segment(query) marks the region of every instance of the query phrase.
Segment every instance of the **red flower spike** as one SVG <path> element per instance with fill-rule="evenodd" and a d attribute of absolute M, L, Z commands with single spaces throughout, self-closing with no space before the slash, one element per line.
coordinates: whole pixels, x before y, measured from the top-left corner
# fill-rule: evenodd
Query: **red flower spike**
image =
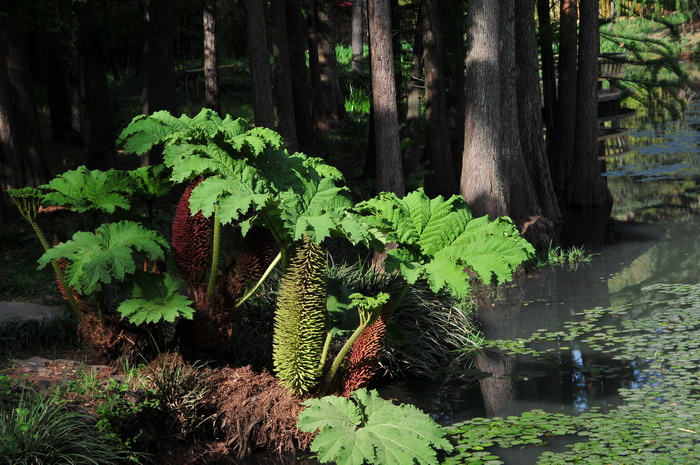
<path fill-rule="evenodd" d="M 178 270 L 192 287 L 202 282 L 210 265 L 211 253 L 212 227 L 209 220 L 199 212 L 192 217 L 190 210 L 189 199 L 192 191 L 204 178 L 200 178 L 191 183 L 185 190 L 177 205 L 173 221 L 172 232 L 172 245 Z"/>

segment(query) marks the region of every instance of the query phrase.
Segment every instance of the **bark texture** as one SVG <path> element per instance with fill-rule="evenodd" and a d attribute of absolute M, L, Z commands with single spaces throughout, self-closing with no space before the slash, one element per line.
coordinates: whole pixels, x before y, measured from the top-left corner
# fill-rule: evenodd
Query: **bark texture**
<path fill-rule="evenodd" d="M 372 84 L 373 117 L 374 121 L 376 160 L 376 186 L 378 192 L 387 191 L 394 192 L 400 197 L 404 195 L 404 185 L 399 136 L 398 118 L 393 67 L 393 56 L 391 36 L 390 9 L 389 0 L 368 0 L 369 33 L 370 37 L 370 53 Z"/>
<path fill-rule="evenodd" d="M 272 0 L 271 5 L 273 52 L 276 70 L 275 81 L 276 97 L 278 113 L 278 132 L 283 136 L 287 148 L 293 152 L 297 151 L 298 147 L 295 116 L 290 64 L 287 27 L 284 0 Z"/>
<path fill-rule="evenodd" d="M 507 215 L 516 220 L 542 215 L 529 177 L 523 174 L 527 172 L 523 159 L 518 128 L 515 76 L 515 59 L 514 0 L 494 2 L 489 0 L 471 0 L 468 5 L 468 41 L 466 59 L 466 80 L 469 84 L 466 91 L 466 108 L 464 149 L 460 191 L 476 216 L 487 214 L 492 217 Z"/>
<path fill-rule="evenodd" d="M 317 39 L 316 43 L 318 56 L 320 85 L 318 90 L 320 93 L 319 98 L 315 100 L 315 123 L 316 129 L 322 132 L 326 132 L 332 128 L 341 126 L 347 118 L 337 76 L 337 64 L 335 48 L 336 44 L 333 22 L 333 3 L 325 0 L 315 0 L 315 18 Z"/>
<path fill-rule="evenodd" d="M 560 39 L 558 76 L 559 82 L 555 118 L 555 130 L 552 136 L 552 149 L 549 155 L 549 160 L 554 187 L 558 197 L 563 199 L 567 180 L 573 160 L 574 140 L 576 129 L 576 89 L 577 67 L 577 0 L 562 0 L 560 12 Z"/>
<path fill-rule="evenodd" d="M 421 4 L 423 40 L 423 59 L 425 78 L 426 131 L 425 158 L 430 164 L 430 174 L 426 177 L 425 184 L 426 191 L 430 196 L 439 195 L 450 196 L 459 192 L 458 175 L 454 165 L 451 152 L 448 113 L 444 81 L 444 71 L 442 37 L 442 31 L 440 22 L 439 5 L 437 0 L 423 0 Z"/>
<path fill-rule="evenodd" d="M 0 139 L 5 160 L 2 161 L 9 164 L 5 169 L 8 173 L 5 179 L 20 183 L 9 187 L 37 186 L 48 182 L 50 174 L 42 146 L 42 139 L 38 123 L 27 56 L 26 41 L 26 33 L 14 32 L 9 34 L 0 46 L 2 53 L 0 59 L 4 60 L 4 75 L 0 75 L 0 80 L 5 81 L 2 85 L 5 102 L 0 101 L 3 106 L 0 124 L 2 135 Z"/>
<path fill-rule="evenodd" d="M 309 33 L 307 24 L 302 13 L 301 0 L 287 0 L 286 5 L 286 13 L 292 90 L 294 102 L 295 121 L 297 134 L 297 140 L 300 145 L 311 143 L 313 135 L 313 122 L 311 114 L 311 95 L 309 89 L 309 72 L 306 61 L 306 54 L 309 49 Z"/>
<path fill-rule="evenodd" d="M 358 74 L 362 73 L 364 57 L 363 56 L 363 46 L 366 41 L 366 0 L 353 0 L 351 15 L 351 39 L 352 61 L 352 71 Z"/>
<path fill-rule="evenodd" d="M 612 204 L 612 198 L 600 169 L 597 146 L 598 124 L 597 112 L 598 104 L 597 82 L 598 74 L 599 36 L 598 21 L 598 2 L 582 1 L 581 8 L 578 69 L 576 103 L 576 128 L 574 156 L 566 187 L 566 205 L 575 208 L 590 208 L 603 207 Z"/>
<path fill-rule="evenodd" d="M 142 66 L 141 70 L 143 78 L 142 103 L 142 112 L 147 115 L 160 110 L 166 110 L 172 113 L 176 112 L 175 73 L 173 39 L 173 13 L 171 0 L 147 0 L 146 7 L 146 27 L 142 58 Z"/>
<path fill-rule="evenodd" d="M 272 79 L 269 58 L 265 22 L 263 4 L 262 0 L 244 0 L 246 16 L 247 50 L 250 62 L 251 83 L 253 98 L 253 105 L 256 125 L 274 129 L 275 125 L 273 100 L 272 95 Z"/>
<path fill-rule="evenodd" d="M 111 118 L 111 103 L 100 33 L 104 26 L 98 17 L 94 2 L 87 2 L 78 9 L 78 16 L 80 35 L 80 48 L 83 58 L 83 81 L 85 88 L 85 113 L 89 122 L 87 134 L 88 144 L 88 153 L 87 164 L 88 168 L 105 170 L 116 167 L 116 150 L 114 142 L 115 134 Z"/>
<path fill-rule="evenodd" d="M 556 106 L 556 75 L 552 43 L 554 35 L 550 17 L 550 4 L 549 0 L 537 0 L 537 13 L 539 20 L 539 26 L 540 30 L 539 41 L 542 65 L 542 74 L 544 106 L 543 112 L 544 116 L 544 124 L 546 128 L 547 140 L 548 147 L 551 146 L 551 140 L 554 130 L 554 113 Z"/>
<path fill-rule="evenodd" d="M 146 0 L 145 29 L 141 67 L 142 79 L 142 92 L 141 101 L 143 114 L 150 114 L 162 110 L 166 110 L 173 114 L 177 111 L 175 84 L 175 65 L 174 61 L 172 4 L 171 0 Z M 158 146 L 141 156 L 141 164 L 144 166 L 163 162 L 162 149 Z"/>
<path fill-rule="evenodd" d="M 515 4 L 515 24 L 517 76 L 516 84 L 518 117 L 521 146 L 526 166 L 543 215 L 551 221 L 559 222 L 562 218 L 554 191 L 546 156 L 546 151 L 542 128 L 541 96 L 539 82 L 537 47 L 534 16 L 534 0 L 517 0 Z M 555 234 L 551 231 L 550 238 Z"/>
<path fill-rule="evenodd" d="M 219 91 L 218 62 L 216 45 L 216 0 L 205 0 L 203 12 L 203 36 L 204 58 L 205 94 L 205 106 L 221 114 L 221 107 Z"/>

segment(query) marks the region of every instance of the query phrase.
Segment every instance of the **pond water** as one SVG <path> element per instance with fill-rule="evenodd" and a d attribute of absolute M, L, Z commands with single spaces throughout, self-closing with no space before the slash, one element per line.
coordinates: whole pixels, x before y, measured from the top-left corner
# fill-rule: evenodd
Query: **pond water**
<path fill-rule="evenodd" d="M 587 228 L 588 250 L 596 253 L 591 262 L 572 270 L 546 268 L 524 278 L 514 286 L 502 289 L 499 303 L 480 310 L 478 317 L 485 336 L 491 340 L 509 340 L 530 337 L 533 333 L 546 334 L 537 343 L 538 355 L 518 353 L 506 344 L 488 349 L 475 360 L 476 368 L 491 375 L 476 382 L 462 382 L 440 385 L 412 381 L 392 384 L 380 389 L 382 396 L 416 404 L 443 425 L 450 425 L 477 417 L 507 417 L 536 409 L 555 414 L 584 415 L 599 412 L 605 415 L 622 413 L 620 406 L 633 401 L 635 392 L 664 387 L 663 377 L 674 380 L 673 369 L 662 367 L 669 360 L 651 355 L 637 356 L 629 350 L 638 350 L 641 355 L 652 344 L 648 338 L 639 340 L 622 355 L 606 346 L 627 323 L 646 318 L 678 304 L 678 299 L 649 303 L 649 286 L 660 283 L 693 284 L 700 282 L 700 216 L 700 104 L 692 104 L 681 120 L 661 127 L 642 127 L 632 130 L 629 140 L 634 149 L 626 154 L 607 161 L 607 181 L 615 200 L 611 221 L 596 228 Z M 568 450 L 567 445 L 585 440 L 570 433 L 546 438 L 547 446 L 522 446 L 505 449 L 485 448 L 499 458 L 475 457 L 461 463 L 525 465 L 536 463 L 543 451 L 560 452 Z M 689 448 L 688 460 L 668 460 L 656 450 L 652 451 L 653 461 L 631 458 L 630 463 L 700 463 L 700 429 L 677 427 L 690 437 L 681 446 Z M 663 345 L 656 351 L 690 350 L 690 368 L 680 372 L 682 377 L 692 376 L 698 386 L 695 360 L 699 359 L 697 345 L 677 341 L 668 347 Z M 252 458 L 251 464 L 317 463 L 311 460 L 263 455 Z M 669 323 L 665 320 L 649 325 L 662 337 Z M 698 412 L 691 412 L 686 425 L 698 425 Z M 692 333 L 700 327 L 698 322 L 679 327 Z M 605 309 L 586 315 L 580 313 L 590 309 Z M 620 461 L 606 462 L 591 461 L 581 463 L 628 463 Z M 585 331 L 577 326 L 590 321 Z M 563 458 L 550 463 L 571 463 Z M 655 394 L 654 401 L 666 394 Z M 627 327 L 629 334 L 638 334 Z"/>

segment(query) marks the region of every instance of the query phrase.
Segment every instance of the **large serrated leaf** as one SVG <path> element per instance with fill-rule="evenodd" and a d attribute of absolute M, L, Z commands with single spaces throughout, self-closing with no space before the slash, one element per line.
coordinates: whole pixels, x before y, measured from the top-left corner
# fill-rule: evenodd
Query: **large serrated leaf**
<path fill-rule="evenodd" d="M 159 111 L 149 115 L 140 115 L 135 117 L 132 121 L 120 134 L 117 139 L 117 144 L 123 147 L 126 153 L 133 153 L 137 155 L 141 155 L 145 153 L 156 145 L 164 142 L 168 137 L 177 132 L 186 129 L 192 120 L 184 114 L 179 119 L 166 111 Z"/>
<path fill-rule="evenodd" d="M 223 225 L 239 219 L 243 215 L 251 211 L 255 212 L 261 210 L 266 204 L 270 197 L 264 186 L 252 181 L 246 183 L 237 179 L 225 178 L 218 176 L 213 176 L 201 182 L 192 192 L 189 200 L 190 210 L 193 215 L 200 211 L 206 217 L 211 217 L 218 206 L 219 210 L 218 218 Z"/>
<path fill-rule="evenodd" d="M 378 392 L 359 389 L 353 393 L 350 399 L 332 396 L 304 401 L 306 409 L 300 413 L 297 425 L 300 430 L 312 433 L 320 429 L 310 448 L 318 454 L 318 459 L 324 463 L 333 462 L 346 465 L 408 465 L 416 463 L 422 465 L 437 465 L 436 449 L 452 450 L 452 445 L 444 438 L 445 431 L 427 415 L 412 405 L 396 405 L 379 397 Z"/>
<path fill-rule="evenodd" d="M 168 274 L 158 274 L 137 272 L 134 277 L 134 284 L 132 292 L 132 298 L 123 302 L 117 309 L 121 316 L 128 319 L 132 324 L 156 323 L 162 321 L 174 322 L 177 317 L 191 319 L 193 315 L 192 301 L 178 292 L 180 281 Z"/>
<path fill-rule="evenodd" d="M 494 279 L 499 283 L 509 280 L 518 265 L 530 258 L 534 251 L 531 245 L 521 237 L 511 220 L 505 217 L 492 221 L 487 217 L 473 218 L 462 198 L 456 195 L 446 200 L 440 196 L 430 200 L 421 189 L 400 199 L 393 194 L 384 193 L 357 206 L 358 211 L 373 218 L 369 222 L 386 233 L 387 240 L 397 244 L 398 248 L 389 252 L 386 263 L 387 271 L 399 270 L 409 284 L 415 283 L 417 279 L 426 278 L 434 292 L 447 288 L 455 297 L 464 297 L 470 288 L 465 268 L 471 269 L 481 281 L 489 283 Z"/>
<path fill-rule="evenodd" d="M 104 171 L 98 170 L 89 170 L 83 165 L 74 170 L 68 171 L 52 179 L 44 188 L 48 191 L 44 197 L 44 202 L 48 204 L 69 207 L 74 211 L 80 213 L 99 210 L 112 214 L 117 208 L 128 209 L 131 205 L 125 194 L 132 192 L 132 181 L 126 172 L 115 170 Z"/>
<path fill-rule="evenodd" d="M 38 261 L 41 269 L 51 261 L 65 258 L 69 260 L 65 273 L 67 284 L 81 294 L 90 294 L 99 289 L 100 285 L 123 280 L 125 276 L 134 272 L 137 266 L 135 253 L 142 252 L 149 260 L 164 259 L 164 249 L 168 248 L 168 242 L 156 232 L 149 230 L 134 222 L 122 221 L 123 222 L 103 224 L 94 233 L 80 232 L 75 233 L 72 239 L 57 245 L 45 252 Z"/>

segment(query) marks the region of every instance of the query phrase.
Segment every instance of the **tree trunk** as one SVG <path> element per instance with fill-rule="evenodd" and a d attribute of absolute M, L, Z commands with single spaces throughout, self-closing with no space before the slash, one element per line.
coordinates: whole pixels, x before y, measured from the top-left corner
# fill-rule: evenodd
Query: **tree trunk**
<path fill-rule="evenodd" d="M 421 97 L 423 93 L 424 82 L 423 77 L 423 52 L 422 15 L 418 4 L 417 20 L 412 51 L 412 62 L 407 95 L 407 101 L 406 124 L 400 131 L 401 140 L 410 139 L 411 143 L 406 149 L 403 155 L 403 165 L 407 184 L 412 177 L 418 174 L 424 150 L 421 114 Z M 424 180 L 417 179 L 418 183 Z"/>
<path fill-rule="evenodd" d="M 85 87 L 85 110 L 88 122 L 88 153 L 87 164 L 88 168 L 105 170 L 116 167 L 116 152 L 114 142 L 115 135 L 111 119 L 111 105 L 100 32 L 104 26 L 98 18 L 94 2 L 87 2 L 79 8 L 78 13 L 80 40 L 80 48 L 83 58 L 83 80 Z"/>
<path fill-rule="evenodd" d="M 372 78 L 372 97 L 374 109 L 376 163 L 376 184 L 378 192 L 387 191 L 393 192 L 402 197 L 404 193 L 404 185 L 400 147 L 398 119 L 393 68 L 393 59 L 391 35 L 390 8 L 389 0 L 368 0 L 371 74 Z"/>
<path fill-rule="evenodd" d="M 308 56 L 311 85 L 311 95 L 313 130 L 317 129 L 323 105 L 324 107 L 321 79 L 321 69 L 319 53 L 319 35 L 317 25 L 315 0 L 301 0 L 305 12 L 308 34 Z"/>
<path fill-rule="evenodd" d="M 340 127 L 347 118 L 337 76 L 337 64 L 335 48 L 336 44 L 332 16 L 334 3 L 326 0 L 315 0 L 315 12 L 320 83 L 320 94 L 315 115 L 315 121 L 316 129 L 322 132 L 326 132 L 333 128 Z"/>
<path fill-rule="evenodd" d="M 146 19 L 141 68 L 142 80 L 142 92 L 141 101 L 143 114 L 150 114 L 160 110 L 166 110 L 173 114 L 177 111 L 175 83 L 175 66 L 174 59 L 172 5 L 171 0 L 146 0 Z M 162 163 L 162 148 L 155 148 L 141 156 L 141 164 L 145 166 L 151 164 Z"/>
<path fill-rule="evenodd" d="M 351 15 L 352 13 L 351 38 L 352 60 L 352 71 L 357 74 L 361 74 L 363 69 L 363 48 L 366 38 L 366 24 L 365 20 L 366 0 L 353 0 Z"/>
<path fill-rule="evenodd" d="M 551 142 L 553 134 L 555 130 L 554 118 L 556 105 L 556 73 L 554 63 L 554 58 L 552 44 L 554 33 L 550 19 L 550 9 L 549 0 L 537 0 L 537 13 L 539 20 L 539 26 L 540 30 L 539 41 L 542 65 L 542 73 L 544 104 L 544 124 L 546 129 L 548 153 L 551 151 Z"/>
<path fill-rule="evenodd" d="M 205 106 L 221 114 L 221 107 L 219 91 L 218 64 L 218 60 L 216 46 L 216 0 L 205 0 L 203 11 L 203 38 L 204 60 L 205 92 Z"/>
<path fill-rule="evenodd" d="M 598 3 L 590 0 L 581 2 L 580 32 L 577 83 L 575 148 L 573 161 L 566 187 L 566 205 L 576 208 L 589 208 L 604 207 L 612 204 L 612 197 L 602 176 L 598 159 L 598 118 L 597 114 L 598 100 L 597 82 L 598 76 L 599 35 L 598 14 Z"/>
<path fill-rule="evenodd" d="M 424 51 L 423 56 L 425 79 L 426 130 L 425 159 L 430 161 L 430 174 L 426 177 L 425 186 L 426 191 L 430 196 L 439 195 L 450 196 L 459 192 L 458 176 L 453 163 L 450 144 L 449 123 L 447 111 L 447 104 L 444 83 L 444 71 L 442 37 L 438 0 L 422 0 L 421 7 Z"/>
<path fill-rule="evenodd" d="M 11 201 L 5 190 L 23 187 L 25 183 L 21 163 L 22 154 L 19 154 L 15 139 L 11 106 L 11 89 L 9 81 L 7 66 L 8 50 L 7 38 L 0 36 L 0 223 L 10 210 Z"/>
<path fill-rule="evenodd" d="M 274 109 L 272 97 L 272 80 L 268 49 L 263 4 L 262 0 L 245 0 L 247 47 L 250 65 L 254 112 L 256 126 L 261 126 L 271 128 L 275 127 Z"/>
<path fill-rule="evenodd" d="M 467 104 L 466 110 L 464 151 L 460 190 L 475 216 L 488 215 L 493 218 L 507 214 L 517 221 L 541 215 L 529 177 L 523 175 L 526 171 L 519 139 L 515 77 L 515 59 L 514 0 L 471 0 L 468 4 L 468 42 L 466 58 Z"/>
<path fill-rule="evenodd" d="M 550 169 L 555 190 L 559 198 L 563 200 L 567 180 L 573 160 L 574 146 L 574 140 L 576 129 L 576 112 L 577 36 L 577 0 L 562 0 L 560 14 L 560 38 L 558 76 L 558 90 L 555 123 L 555 130 L 552 136 L 552 149 L 549 154 Z"/>
<path fill-rule="evenodd" d="M 461 167 L 464 141 L 465 113 L 466 102 L 465 97 L 465 65 L 464 60 L 466 52 L 464 36 L 466 20 L 465 9 L 465 2 L 458 0 L 440 0 L 440 10 L 443 33 L 443 41 L 446 89 L 450 134 L 450 140 L 453 162 L 458 173 Z"/>
<path fill-rule="evenodd" d="M 8 35 L 6 43 L 6 52 L 4 56 L 10 93 L 10 119 L 12 127 L 12 133 L 15 143 L 16 156 L 21 167 L 21 181 L 27 185 L 37 186 L 46 183 L 50 177 L 49 169 L 44 154 L 41 134 L 38 123 L 32 88 L 32 79 L 29 72 L 26 45 L 26 33 L 15 32 Z"/>
<path fill-rule="evenodd" d="M 298 148 L 297 136 L 294 107 L 294 97 L 292 88 L 287 29 L 284 0 L 272 0 L 271 7 L 272 12 L 273 52 L 276 68 L 276 96 L 278 112 L 278 130 L 284 139 L 288 150 L 295 152 Z"/>
<path fill-rule="evenodd" d="M 301 0 L 287 0 L 286 5 L 286 10 L 288 33 L 292 90 L 294 102 L 295 119 L 298 143 L 303 145 L 311 143 L 313 136 L 313 121 L 311 115 L 311 98 L 309 88 L 309 73 L 306 62 L 306 54 L 309 49 L 309 34 L 308 27 L 302 13 Z"/>
<path fill-rule="evenodd" d="M 537 50 L 537 43 L 534 16 L 534 0 L 517 0 L 515 4 L 516 70 L 516 77 L 517 109 L 521 146 L 526 166 L 543 215 L 553 222 L 559 222 L 562 218 L 556 199 L 546 157 L 546 151 L 542 128 L 541 96 L 539 82 Z M 553 229 L 547 232 L 543 231 L 543 237 L 538 239 L 544 241 L 543 247 L 547 247 L 555 235 Z"/>
<path fill-rule="evenodd" d="M 397 108 L 399 124 L 405 123 L 406 119 L 406 113 L 404 101 L 403 77 L 401 60 L 402 56 L 401 31 L 400 21 L 399 0 L 390 0 L 390 5 L 391 13 L 390 22 L 392 26 L 391 34 L 394 62 L 393 66 L 394 72 L 395 85 Z"/>
<path fill-rule="evenodd" d="M 51 131 L 53 140 L 66 144 L 79 145 L 81 136 L 73 131 L 71 113 L 71 99 L 68 80 L 69 69 L 71 62 L 68 58 L 68 52 L 63 34 L 43 31 L 40 35 L 42 78 L 46 90 L 51 122 Z"/>

